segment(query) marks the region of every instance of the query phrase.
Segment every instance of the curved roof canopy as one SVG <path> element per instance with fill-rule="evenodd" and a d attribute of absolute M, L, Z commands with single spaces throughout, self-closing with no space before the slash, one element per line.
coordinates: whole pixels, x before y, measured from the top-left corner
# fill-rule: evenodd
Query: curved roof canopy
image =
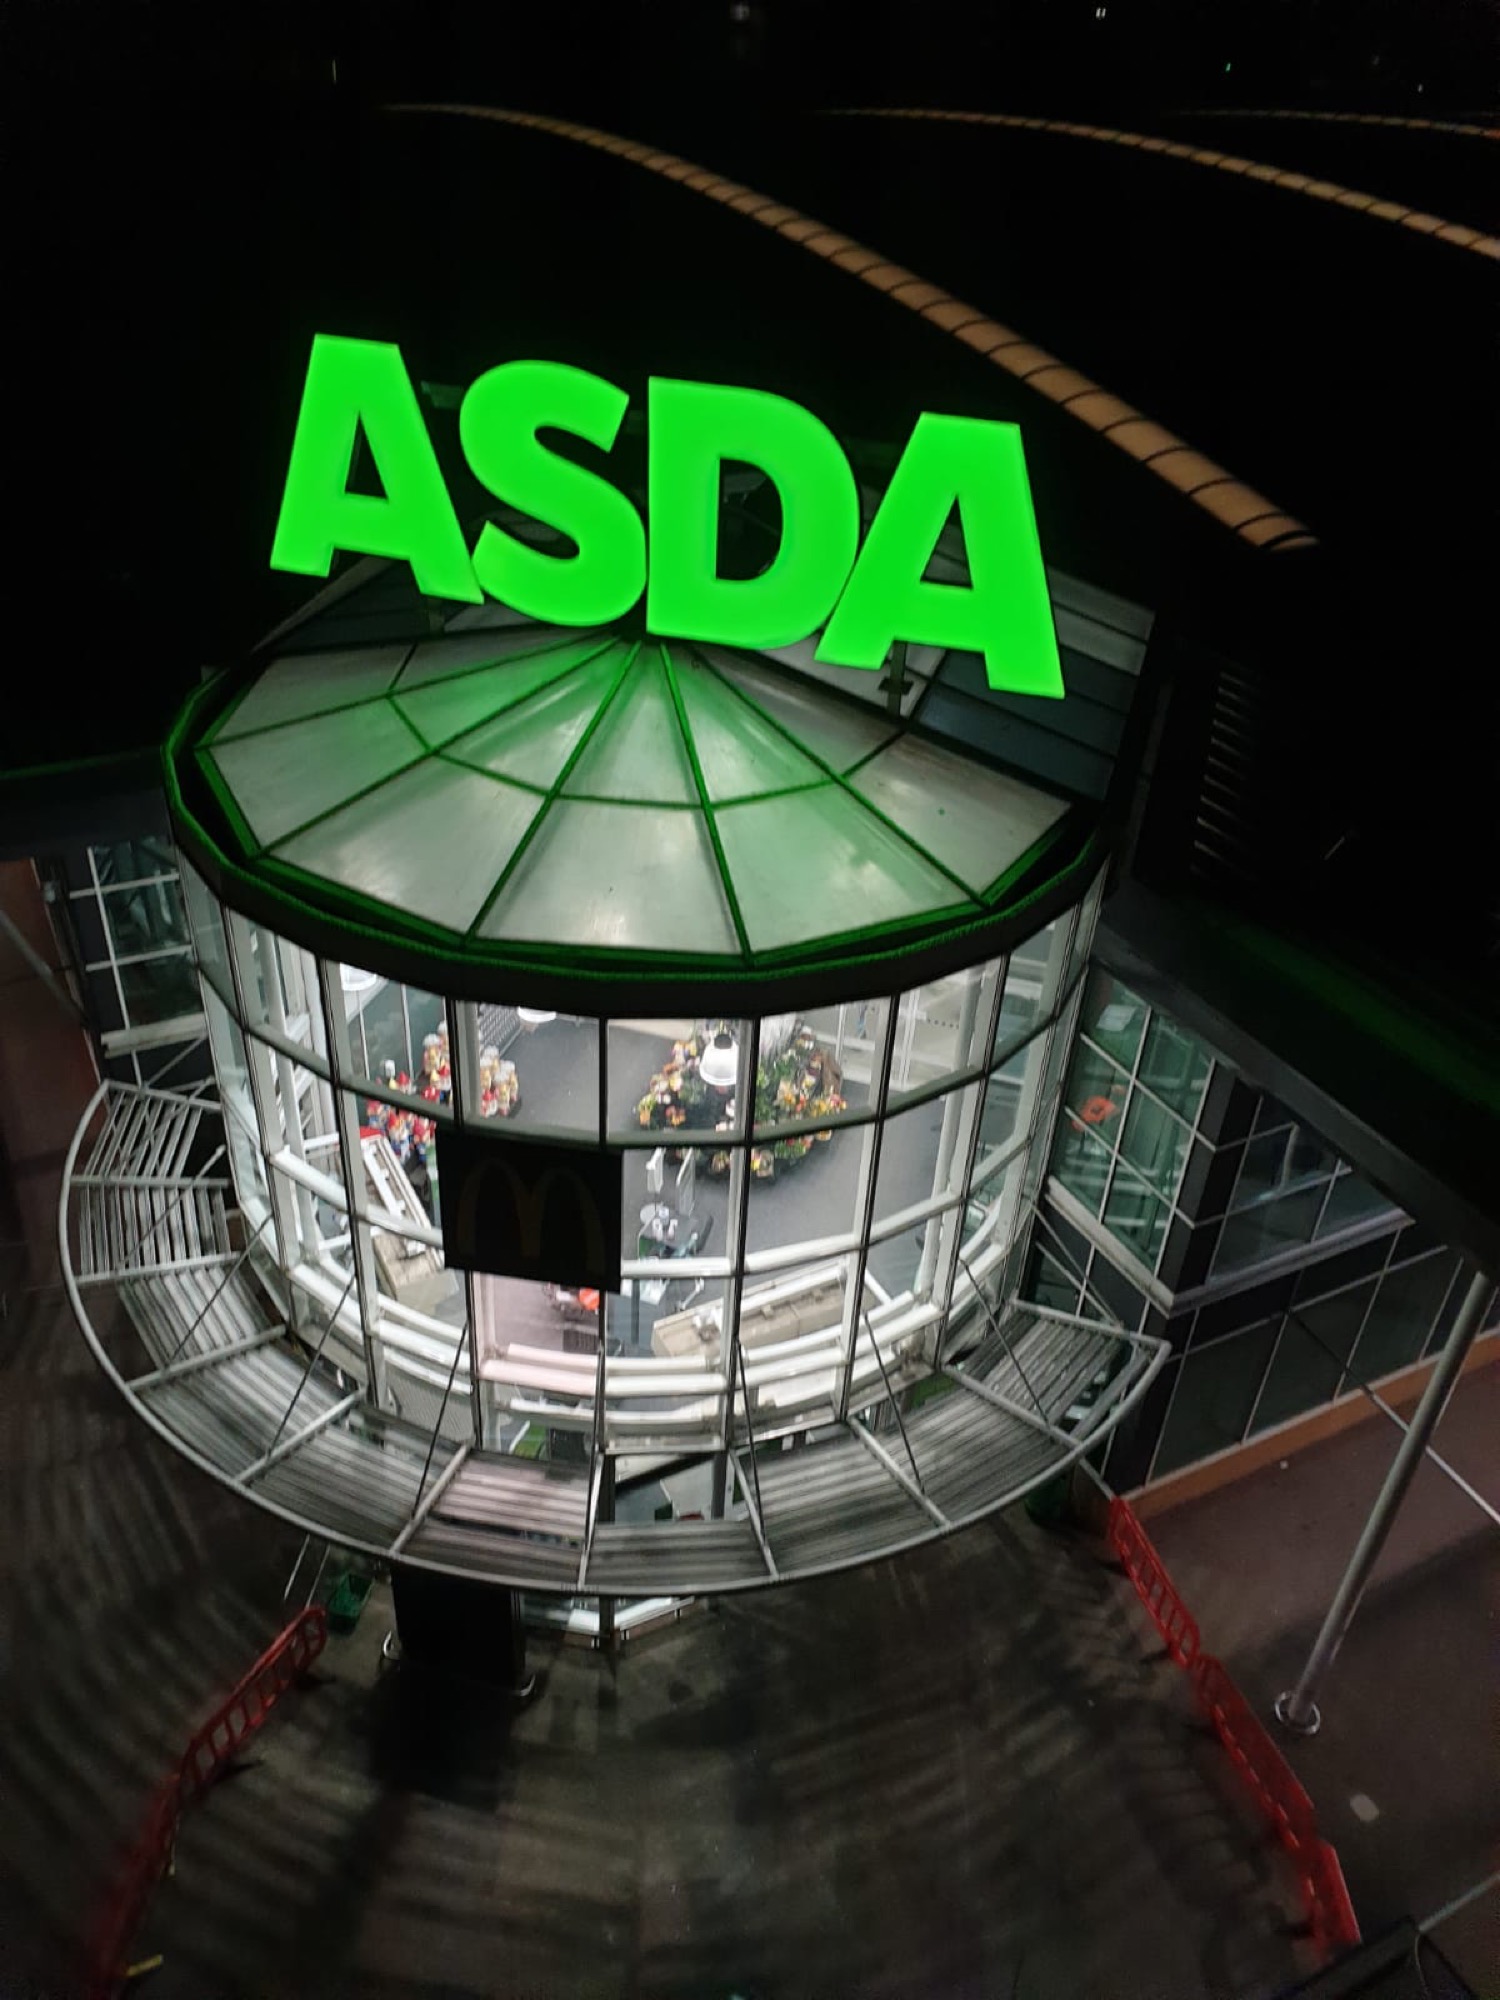
<path fill-rule="evenodd" d="M 777 984 L 868 992 L 876 965 L 899 962 L 902 978 L 973 960 L 1075 895 L 1098 856 L 1097 807 L 966 751 L 963 725 L 923 726 L 920 711 L 983 698 L 982 670 L 965 656 L 913 652 L 893 708 L 883 677 L 813 667 L 810 643 L 779 660 L 717 647 L 522 624 L 500 606 L 460 613 L 435 637 L 272 657 L 249 682 L 227 678 L 199 692 L 180 720 L 168 749 L 169 786 L 182 842 L 230 901 L 321 950 L 453 992 L 545 998 L 578 1008 L 655 1000 L 774 1001 Z"/>

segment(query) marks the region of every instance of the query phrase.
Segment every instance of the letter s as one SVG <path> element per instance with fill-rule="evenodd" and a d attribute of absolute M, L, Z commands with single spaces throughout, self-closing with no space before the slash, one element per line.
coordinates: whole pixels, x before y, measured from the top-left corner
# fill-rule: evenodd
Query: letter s
<path fill-rule="evenodd" d="M 477 379 L 464 397 L 459 416 L 460 440 L 473 474 L 498 498 L 571 537 L 578 553 L 565 557 L 535 550 L 491 522 L 482 528 L 472 559 L 475 576 L 491 596 L 534 618 L 567 625 L 600 625 L 623 615 L 639 597 L 647 580 L 644 526 L 630 500 L 602 478 L 549 452 L 536 435 L 543 426 L 568 431 L 604 451 L 612 448 L 628 404 L 627 392 L 587 371 L 560 364 L 518 360 L 496 367 Z"/>

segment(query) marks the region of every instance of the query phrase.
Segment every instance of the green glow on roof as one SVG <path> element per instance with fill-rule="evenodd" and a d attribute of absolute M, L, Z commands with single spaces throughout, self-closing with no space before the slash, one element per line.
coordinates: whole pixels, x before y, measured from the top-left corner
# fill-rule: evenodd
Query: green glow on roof
<path fill-rule="evenodd" d="M 985 921 L 1001 884 L 1044 848 L 1069 812 L 1065 802 L 942 744 L 913 737 L 899 719 L 853 704 L 766 661 L 716 648 L 627 644 L 607 634 L 499 629 L 422 642 L 403 661 L 339 653 L 277 659 L 192 753 L 262 880 L 288 880 L 355 898 L 460 950 L 486 941 L 627 960 L 648 954 L 741 970 L 830 943 Z"/>

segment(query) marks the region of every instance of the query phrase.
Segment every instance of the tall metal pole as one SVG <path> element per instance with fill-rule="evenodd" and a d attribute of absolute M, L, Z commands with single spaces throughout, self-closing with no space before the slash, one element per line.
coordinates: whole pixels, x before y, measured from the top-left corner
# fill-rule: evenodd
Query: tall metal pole
<path fill-rule="evenodd" d="M 1296 1686 L 1278 1697 L 1274 1706 L 1277 1719 L 1288 1729 L 1303 1735 L 1315 1734 L 1322 1717 L 1314 1696 L 1325 1672 L 1331 1665 L 1357 1611 L 1371 1573 L 1480 1326 L 1492 1281 L 1482 1273 L 1474 1274 L 1451 1331 L 1363 1529 L 1353 1555 Z"/>

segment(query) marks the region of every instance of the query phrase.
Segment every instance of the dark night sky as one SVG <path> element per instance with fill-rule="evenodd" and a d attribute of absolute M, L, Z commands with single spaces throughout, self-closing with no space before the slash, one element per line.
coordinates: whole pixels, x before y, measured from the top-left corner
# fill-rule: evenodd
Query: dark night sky
<path fill-rule="evenodd" d="M 1043 536 L 1053 560 L 1160 607 L 1221 607 L 1225 630 L 1348 707 L 1350 757 L 1389 793 L 1392 824 L 1487 788 L 1488 585 L 1494 524 L 1493 265 L 1404 231 L 1202 170 L 1040 134 L 827 120 L 826 106 L 903 102 L 1099 119 L 1285 163 L 1493 230 L 1498 145 L 1483 139 L 1203 116 L 1270 104 L 1482 119 L 1493 90 L 1494 9 L 1475 0 L 1168 0 L 1037 4 L 812 0 L 645 0 L 634 6 L 272 4 L 247 9 L 33 0 L 0 16 L 0 105 L 7 150 L 5 352 L 12 489 L 23 502 L 6 540 L 10 602 L 27 605 L 35 651 L 12 652 L 13 697 L 0 724 L 0 769 L 153 742 L 200 667 L 236 654 L 304 594 L 265 563 L 310 333 L 317 327 L 400 339 L 416 372 L 457 381 L 524 349 L 589 364 L 636 388 L 650 371 L 746 380 L 796 395 L 846 434 L 900 435 L 921 406 L 1016 417 L 1026 428 Z M 1269 576 L 1106 447 L 915 318 L 699 197 L 552 139 L 381 111 L 392 98 L 499 104 L 558 113 L 667 147 L 803 208 L 993 313 L 1158 418 L 1317 528 L 1318 562 Z M 63 698 L 36 663 L 77 676 Z"/>

